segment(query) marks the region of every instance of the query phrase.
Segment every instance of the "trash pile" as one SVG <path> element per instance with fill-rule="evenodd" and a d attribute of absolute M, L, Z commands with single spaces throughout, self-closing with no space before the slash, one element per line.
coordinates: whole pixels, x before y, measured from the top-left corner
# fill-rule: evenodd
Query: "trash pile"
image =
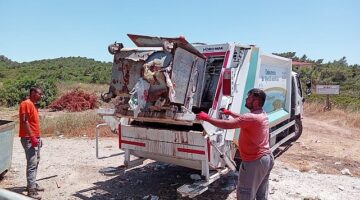
<path fill-rule="evenodd" d="M 98 107 L 97 102 L 97 98 L 95 94 L 90 94 L 80 90 L 75 90 L 67 93 L 57 100 L 51 103 L 48 107 L 50 109 L 54 111 L 59 111 L 64 110 L 72 112 L 78 112 L 91 109 L 94 109 Z"/>
<path fill-rule="evenodd" d="M 176 125 L 181 121 L 194 121 L 195 115 L 192 111 L 193 107 L 197 108 L 201 107 L 202 90 L 205 76 L 205 62 L 206 58 L 193 46 L 182 37 L 176 38 L 163 38 L 134 35 L 128 35 L 139 48 L 123 48 L 123 44 L 119 43 L 110 46 L 110 53 L 114 55 L 114 62 L 112 70 L 111 84 L 107 93 L 102 94 L 101 99 L 107 103 L 113 98 L 117 97 L 115 106 L 116 112 L 119 116 L 124 117 L 142 118 L 142 120 L 165 119 L 169 121 L 176 120 Z"/>

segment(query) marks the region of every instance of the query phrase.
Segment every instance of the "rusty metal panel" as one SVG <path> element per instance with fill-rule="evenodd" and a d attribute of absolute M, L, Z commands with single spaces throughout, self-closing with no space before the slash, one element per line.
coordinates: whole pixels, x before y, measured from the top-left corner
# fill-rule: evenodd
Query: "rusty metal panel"
<path fill-rule="evenodd" d="M 183 48 L 192 53 L 197 55 L 197 56 L 205 59 L 205 56 L 203 55 L 192 45 L 183 37 L 173 38 L 163 37 L 145 36 L 141 35 L 127 34 L 130 39 L 139 47 L 162 47 L 164 41 L 168 41 L 169 42 L 174 43 L 179 47 Z"/>
<path fill-rule="evenodd" d="M 146 36 L 141 35 L 127 34 L 130 39 L 139 47 L 161 47 L 163 44 L 162 39 L 160 37 Z"/>
<path fill-rule="evenodd" d="M 149 56 L 153 54 L 157 50 L 141 50 L 137 49 L 135 50 L 123 50 L 116 54 L 115 57 L 117 59 L 130 59 L 134 61 L 136 61 L 143 60 L 143 61 L 147 60 Z"/>
<path fill-rule="evenodd" d="M 131 91 L 134 86 L 141 76 L 142 69 L 146 59 L 156 51 L 137 51 L 132 50 L 128 51 L 122 51 L 118 53 L 114 56 L 114 61 L 112 69 L 112 75 L 111 88 L 113 88 L 113 93 L 119 96 L 129 96 L 129 91 Z"/>
<path fill-rule="evenodd" d="M 172 80 L 175 84 L 175 99 L 173 103 L 185 104 L 186 94 L 187 96 L 188 86 L 193 66 L 194 59 L 192 55 L 186 51 L 180 48 L 177 48 L 175 53 L 173 66 L 172 69 L 172 74 L 171 76 Z"/>
<path fill-rule="evenodd" d="M 187 99 L 192 93 L 196 94 L 193 100 L 193 105 L 199 105 L 201 98 L 200 94 L 202 89 L 204 74 L 204 69 L 205 65 L 204 60 L 189 52 L 181 48 L 177 48 L 175 52 L 173 65 L 172 68 L 172 73 L 171 77 L 173 82 L 175 83 L 175 99 L 173 103 L 186 104 Z"/>
<path fill-rule="evenodd" d="M 194 81 L 194 90 L 192 90 L 196 92 L 194 92 L 193 101 L 193 106 L 200 107 L 201 103 L 201 100 L 203 92 L 203 86 L 205 83 L 204 79 L 205 77 L 205 60 L 203 59 L 197 59 L 196 66 L 195 64 L 196 69 L 196 73 L 193 77 Z"/>
<path fill-rule="evenodd" d="M 129 96 L 128 92 L 129 93 L 135 85 L 138 80 L 141 76 L 141 72 L 144 62 L 136 62 L 132 60 L 124 59 L 120 59 L 122 60 L 118 60 L 118 62 L 114 63 L 112 70 L 112 84 L 114 88 L 115 86 L 116 92 L 114 92 L 118 95 L 127 96 Z"/>

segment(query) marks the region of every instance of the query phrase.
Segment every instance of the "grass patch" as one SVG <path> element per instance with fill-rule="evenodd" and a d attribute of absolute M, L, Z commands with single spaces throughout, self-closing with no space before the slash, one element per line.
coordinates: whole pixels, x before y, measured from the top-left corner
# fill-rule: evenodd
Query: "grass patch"
<path fill-rule="evenodd" d="M 53 136 L 76 137 L 86 137 L 95 138 L 95 129 L 96 125 L 103 122 L 102 118 L 97 115 L 95 110 L 89 110 L 82 112 L 52 112 L 44 113 L 41 118 L 41 125 L 43 136 Z M 107 137 L 111 136 L 115 136 L 108 127 L 104 127 L 100 129 L 101 133 L 101 136 L 105 136 Z"/>
<path fill-rule="evenodd" d="M 359 111 L 355 111 L 348 109 L 342 109 L 335 106 L 331 111 L 324 111 L 323 109 L 325 104 L 324 103 L 314 102 L 306 102 L 304 106 L 304 110 L 305 116 L 309 116 L 328 121 L 332 123 L 333 124 L 343 127 L 360 128 L 360 113 Z"/>
<path fill-rule="evenodd" d="M 59 95 L 61 96 L 76 89 L 84 91 L 88 93 L 93 93 L 97 95 L 99 97 L 101 93 L 107 92 L 109 87 L 109 85 L 107 84 L 91 84 L 87 83 L 69 82 L 61 82 L 57 84 L 57 88 L 59 89 Z"/>

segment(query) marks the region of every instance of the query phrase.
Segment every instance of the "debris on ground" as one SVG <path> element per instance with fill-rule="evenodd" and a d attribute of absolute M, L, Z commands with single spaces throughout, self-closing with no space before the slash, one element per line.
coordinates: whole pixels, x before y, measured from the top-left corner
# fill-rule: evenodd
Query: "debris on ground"
<path fill-rule="evenodd" d="M 343 186 L 339 185 L 338 184 L 338 189 L 342 191 L 344 191 L 345 188 Z"/>
<path fill-rule="evenodd" d="M 341 171 L 342 176 L 343 175 L 347 175 L 352 176 L 352 175 L 349 169 L 345 168 L 342 170 Z"/>
<path fill-rule="evenodd" d="M 191 174 L 190 177 L 191 179 L 196 181 L 201 180 L 201 176 L 197 174 Z"/>
<path fill-rule="evenodd" d="M 87 93 L 81 90 L 74 90 L 65 94 L 55 101 L 51 103 L 48 107 L 49 108 L 54 111 L 58 111 L 65 110 L 72 112 L 78 112 L 86 110 L 93 109 L 97 108 L 97 98 L 95 94 L 93 94 Z"/>
<path fill-rule="evenodd" d="M 144 196 L 143 199 L 144 200 L 159 200 L 159 197 L 151 194 L 151 195 Z"/>

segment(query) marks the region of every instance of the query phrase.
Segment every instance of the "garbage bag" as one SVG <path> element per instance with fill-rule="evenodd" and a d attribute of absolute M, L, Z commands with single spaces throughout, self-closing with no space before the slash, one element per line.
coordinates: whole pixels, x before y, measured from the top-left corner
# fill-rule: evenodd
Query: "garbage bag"
<path fill-rule="evenodd" d="M 142 78 L 141 77 L 130 92 L 130 98 L 129 103 L 128 101 L 131 110 L 133 110 L 135 119 L 141 111 L 145 106 L 147 101 L 150 84 Z"/>

